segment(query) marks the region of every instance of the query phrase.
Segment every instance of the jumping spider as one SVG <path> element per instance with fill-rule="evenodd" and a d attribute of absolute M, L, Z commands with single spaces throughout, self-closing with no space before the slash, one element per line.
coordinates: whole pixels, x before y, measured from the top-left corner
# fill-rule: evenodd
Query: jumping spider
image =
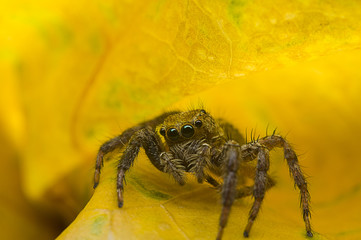
<path fill-rule="evenodd" d="M 287 141 L 281 136 L 273 134 L 245 144 L 243 137 L 233 125 L 221 119 L 215 119 L 203 109 L 182 112 L 167 112 L 153 119 L 126 130 L 120 135 L 106 142 L 100 147 L 96 161 L 94 179 L 94 189 L 98 184 L 104 155 L 114 150 L 126 147 L 117 167 L 117 179 L 116 186 L 119 209 L 123 206 L 123 185 L 125 172 L 131 167 L 142 146 L 151 163 L 160 171 L 170 174 L 181 185 L 185 184 L 184 172 L 190 172 L 194 174 L 200 184 L 204 181 L 214 186 L 221 189 L 222 201 L 222 209 L 220 217 L 217 239 L 221 239 L 234 199 L 253 195 L 254 202 L 249 214 L 248 222 L 243 233 L 243 237 L 248 237 L 252 226 L 260 209 L 266 191 L 274 185 L 274 181 L 267 173 L 270 164 L 269 159 L 269 151 L 276 147 L 284 148 L 284 156 L 287 161 L 290 172 L 294 179 L 295 184 L 299 188 L 301 197 L 300 204 L 303 211 L 303 218 L 306 228 L 307 236 L 313 237 L 310 222 L 310 213 L 309 209 L 310 195 L 307 188 L 307 183 L 299 165 L 297 156 Z M 237 179 L 244 177 L 241 173 L 245 163 L 257 159 L 257 167 L 252 171 L 243 171 L 254 177 L 254 186 L 237 189 Z M 221 184 L 212 177 L 212 174 L 224 177 Z"/>

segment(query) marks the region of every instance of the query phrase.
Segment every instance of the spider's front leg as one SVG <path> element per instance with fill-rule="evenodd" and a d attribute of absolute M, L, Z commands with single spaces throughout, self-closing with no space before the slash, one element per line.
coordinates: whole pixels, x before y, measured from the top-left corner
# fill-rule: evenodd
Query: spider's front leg
<path fill-rule="evenodd" d="M 206 181 L 210 183 L 214 186 L 214 184 L 219 184 L 212 177 L 207 174 L 204 173 L 204 168 L 210 163 L 211 149 L 210 145 L 206 143 L 202 143 L 201 145 L 197 147 L 197 153 L 193 154 L 194 158 L 193 162 L 191 163 L 192 167 L 191 167 L 190 171 L 194 173 L 199 183 L 202 183 L 205 178 L 207 180 Z"/>
<path fill-rule="evenodd" d="M 176 159 L 171 152 L 162 152 L 160 155 L 160 163 L 162 167 L 162 171 L 169 174 L 173 176 L 173 177 L 180 185 L 184 185 L 185 183 L 184 175 L 185 169 L 181 159 Z"/>
<path fill-rule="evenodd" d="M 237 172 L 239 167 L 239 163 L 240 147 L 238 143 L 234 141 L 230 140 L 224 146 L 220 158 L 224 163 L 225 173 L 224 180 L 222 188 L 222 209 L 219 224 L 219 228 L 217 236 L 217 240 L 222 239 L 223 231 L 227 223 L 231 208 L 236 195 L 237 177 Z"/>
<path fill-rule="evenodd" d="M 165 150 L 158 136 L 150 127 L 146 127 L 134 133 L 134 134 L 130 139 L 128 144 L 119 162 L 117 172 L 117 188 L 118 206 L 120 209 L 123 205 L 123 191 L 124 187 L 123 185 L 125 172 L 131 167 L 135 159 L 139 152 L 141 146 L 144 148 L 146 154 L 152 163 L 158 170 L 163 171 L 163 167 L 160 162 L 160 154 Z"/>
<path fill-rule="evenodd" d="M 125 131 L 120 135 L 116 137 L 111 139 L 103 144 L 100 148 L 98 152 L 96 161 L 95 165 L 94 180 L 94 184 L 93 188 L 95 189 L 98 186 L 100 178 L 101 169 L 103 165 L 103 159 L 105 155 L 113 151 L 117 148 L 122 148 L 129 140 L 134 133 L 135 132 L 142 128 L 141 126 L 136 126 Z"/>
<path fill-rule="evenodd" d="M 99 150 L 98 153 L 95 165 L 94 182 L 94 186 L 93 188 L 95 189 L 99 183 L 100 177 L 101 169 L 103 165 L 103 159 L 105 155 L 115 150 L 116 149 L 120 149 L 125 146 L 133 135 L 134 134 L 138 131 L 148 126 L 152 128 L 155 128 L 158 124 L 162 123 L 167 116 L 177 113 L 177 111 L 172 111 L 174 112 L 168 112 L 164 113 L 153 119 L 139 124 L 138 126 L 133 127 L 126 130 L 120 135 L 116 137 L 111 139 L 103 144 L 102 145 Z"/>

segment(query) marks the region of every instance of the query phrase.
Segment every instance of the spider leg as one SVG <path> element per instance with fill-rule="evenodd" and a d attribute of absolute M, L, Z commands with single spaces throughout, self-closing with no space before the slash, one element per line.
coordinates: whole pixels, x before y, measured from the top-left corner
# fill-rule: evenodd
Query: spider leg
<path fill-rule="evenodd" d="M 164 169 L 162 165 L 159 157 L 164 148 L 158 136 L 149 126 L 138 131 L 131 137 L 127 146 L 119 162 L 117 172 L 117 186 L 118 206 L 119 208 L 123 206 L 123 191 L 124 187 L 123 185 L 125 172 L 131 167 L 135 159 L 139 152 L 141 146 L 144 148 L 146 154 L 152 163 L 158 170 L 163 171 Z"/>
<path fill-rule="evenodd" d="M 275 147 L 282 147 L 284 150 L 284 156 L 288 164 L 290 173 L 293 177 L 296 186 L 299 188 L 301 197 L 301 201 L 300 201 L 303 212 L 303 218 L 305 225 L 308 237 L 312 237 L 313 235 L 310 222 L 310 195 L 308 191 L 306 178 L 305 178 L 298 161 L 297 155 L 291 147 L 289 143 L 281 136 L 277 135 L 272 135 L 259 140 L 259 143 L 265 146 L 270 150 Z"/>
<path fill-rule="evenodd" d="M 218 188 L 220 185 L 221 184 L 216 181 L 218 180 L 216 180 L 211 176 L 207 175 L 205 176 L 206 182 L 207 182 L 213 186 L 214 187 Z"/>
<path fill-rule="evenodd" d="M 162 171 L 169 174 L 173 176 L 173 177 L 180 185 L 184 185 L 185 184 L 184 175 L 185 168 L 183 164 L 181 159 L 176 159 L 171 152 L 162 152 L 160 155 L 160 163 L 163 168 L 161 171 Z"/>
<path fill-rule="evenodd" d="M 200 183 L 202 183 L 204 178 L 205 178 L 204 167 L 210 163 L 210 149 L 211 149 L 210 145 L 206 144 L 202 144 L 202 145 L 199 150 L 198 154 L 196 154 L 196 160 L 194 165 L 191 169 L 190 171 L 195 173 L 196 178 L 197 176 L 197 181 Z"/>
<path fill-rule="evenodd" d="M 139 124 L 138 126 L 133 127 L 126 130 L 120 135 L 116 137 L 111 139 L 103 144 L 101 146 L 98 152 L 96 161 L 95 166 L 94 180 L 94 184 L 93 188 L 95 189 L 99 183 L 100 177 L 101 169 L 103 165 L 103 159 L 105 155 L 117 149 L 124 147 L 125 143 L 126 145 L 134 133 L 147 126 L 148 126 L 154 129 L 158 124 L 162 123 L 167 116 L 177 113 L 178 112 L 174 111 L 172 112 L 168 112 L 164 113 L 153 119 Z"/>
<path fill-rule="evenodd" d="M 248 186 L 241 188 L 237 190 L 236 197 L 236 199 L 245 197 L 250 196 L 253 194 L 254 190 L 254 186 Z M 266 187 L 266 191 L 273 187 L 275 184 L 275 182 L 269 175 L 267 180 Z"/>
<path fill-rule="evenodd" d="M 310 200 L 310 195 L 307 188 L 307 183 L 298 162 L 297 156 L 288 143 L 285 140 L 284 145 L 284 154 L 286 159 L 289 166 L 289 169 L 294 179 L 295 183 L 300 190 L 301 198 L 301 204 L 303 211 L 303 218 L 305 223 L 307 234 L 308 237 L 312 237 L 313 235 L 310 222 L 310 210 L 309 206 Z"/>
<path fill-rule="evenodd" d="M 253 189 L 253 195 L 255 199 L 252 207 L 249 213 L 249 216 L 247 225 L 244 231 L 244 237 L 248 237 L 252 226 L 257 216 L 263 200 L 264 198 L 265 193 L 267 189 L 267 187 L 266 189 L 268 177 L 267 172 L 269 168 L 269 150 L 262 146 L 259 146 L 258 151 L 258 157 L 256 173 L 255 179 L 255 183 Z"/>
<path fill-rule="evenodd" d="M 126 130 L 120 135 L 116 137 L 111 139 L 103 144 L 101 146 L 98 152 L 96 161 L 95 165 L 94 180 L 94 184 L 93 188 L 95 189 L 99 183 L 100 177 L 101 169 L 103 165 L 103 159 L 106 154 L 113 151 L 117 148 L 121 148 L 128 142 L 130 138 L 134 133 L 135 132 L 142 128 L 142 126 L 137 126 Z"/>
<path fill-rule="evenodd" d="M 236 193 L 237 177 L 237 172 L 239 165 L 239 158 L 240 148 L 239 144 L 234 141 L 230 140 L 224 146 L 221 154 L 221 158 L 223 158 L 225 163 L 226 163 L 225 168 L 225 174 L 224 181 L 222 189 L 222 209 L 219 224 L 219 228 L 217 238 L 217 240 L 222 239 L 223 231 L 227 223 L 231 208 L 232 205 L 235 198 Z"/>

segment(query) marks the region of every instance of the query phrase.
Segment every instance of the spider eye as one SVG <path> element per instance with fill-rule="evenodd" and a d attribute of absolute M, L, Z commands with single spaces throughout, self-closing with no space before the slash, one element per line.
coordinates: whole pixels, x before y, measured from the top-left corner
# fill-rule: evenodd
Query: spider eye
<path fill-rule="evenodd" d="M 186 138 L 189 138 L 193 136 L 194 134 L 194 130 L 193 126 L 189 125 L 184 125 L 181 130 L 182 136 Z"/>
<path fill-rule="evenodd" d="M 162 136 L 165 136 L 166 132 L 164 128 L 161 128 L 159 132 Z"/>
<path fill-rule="evenodd" d="M 170 140 L 175 141 L 178 139 L 179 135 L 178 131 L 176 131 L 178 130 L 174 128 L 170 128 L 167 132 L 167 135 Z"/>
<path fill-rule="evenodd" d="M 200 120 L 196 120 L 195 123 L 194 123 L 197 128 L 198 126 L 198 128 L 202 126 L 202 121 Z"/>
<path fill-rule="evenodd" d="M 203 109 L 201 109 L 200 112 L 204 114 L 206 114 L 206 111 Z"/>

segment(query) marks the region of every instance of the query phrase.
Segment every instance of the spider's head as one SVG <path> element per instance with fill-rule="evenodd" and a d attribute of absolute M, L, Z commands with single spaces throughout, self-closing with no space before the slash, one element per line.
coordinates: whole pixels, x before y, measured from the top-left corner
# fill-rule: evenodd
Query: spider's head
<path fill-rule="evenodd" d="M 211 115 L 202 109 L 193 110 L 179 113 L 168 116 L 165 120 L 161 125 L 157 127 L 157 132 L 164 137 L 167 143 L 171 144 L 178 143 L 190 140 L 197 140 L 205 138 L 210 139 L 217 134 L 217 126 L 215 121 Z"/>

